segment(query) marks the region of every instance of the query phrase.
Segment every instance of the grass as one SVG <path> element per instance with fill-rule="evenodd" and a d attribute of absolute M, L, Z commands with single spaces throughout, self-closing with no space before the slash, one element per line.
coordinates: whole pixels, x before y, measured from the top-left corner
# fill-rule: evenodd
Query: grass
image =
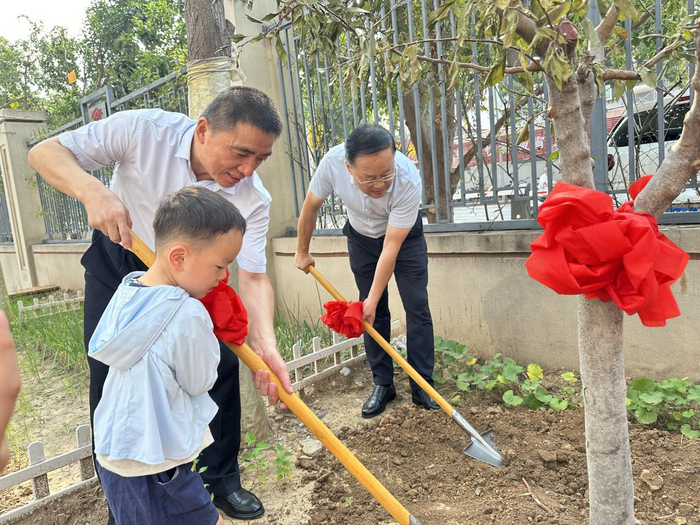
<path fill-rule="evenodd" d="M 306 317 L 314 321 L 303 320 L 299 310 L 293 311 L 285 302 L 284 309 L 279 309 L 275 316 L 274 323 L 278 349 L 283 359 L 287 361 L 293 360 L 293 346 L 297 343 L 301 343 L 301 355 L 312 353 L 312 342 L 315 337 L 321 337 L 321 346 L 325 347 L 332 345 L 332 331 L 320 320 L 321 312 L 321 307 L 319 303 L 319 312 L 315 315 L 308 311 Z"/>

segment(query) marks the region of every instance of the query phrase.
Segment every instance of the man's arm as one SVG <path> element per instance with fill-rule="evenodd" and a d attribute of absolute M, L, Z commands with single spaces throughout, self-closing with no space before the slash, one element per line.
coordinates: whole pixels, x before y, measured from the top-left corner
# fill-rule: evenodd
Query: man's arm
<path fill-rule="evenodd" d="M 0 473 L 4 469 L 9 461 L 9 449 L 5 434 L 6 429 L 13 412 L 16 400 L 19 394 L 21 383 L 14 343 L 10 332 L 8 320 L 4 313 L 0 311 Z"/>
<path fill-rule="evenodd" d="M 273 321 L 274 317 L 274 297 L 271 284 L 266 274 L 262 273 L 252 273 L 238 268 L 238 284 L 239 294 L 247 310 L 249 323 L 248 342 L 251 347 L 280 379 L 285 391 L 290 394 L 294 392 L 285 363 L 277 350 Z M 269 372 L 259 370 L 254 373 L 254 386 L 261 391 L 261 395 L 268 396 L 270 404 L 275 405 L 279 399 L 276 384 L 270 381 Z M 285 404 L 281 403 L 281 408 L 286 408 Z"/>
<path fill-rule="evenodd" d="M 396 259 L 398 255 L 399 251 L 411 228 L 399 228 L 388 225 L 383 245 L 381 254 L 378 260 L 372 285 L 367 298 L 365 299 L 363 309 L 363 317 L 369 324 L 373 324 L 375 316 L 377 304 L 390 279 L 395 267 Z"/>
<path fill-rule="evenodd" d="M 29 163 L 51 186 L 66 194 L 79 200 L 85 206 L 90 226 L 101 231 L 116 243 L 121 242 L 127 250 L 130 246 L 131 241 L 130 230 L 132 223 L 128 211 L 120 199 L 99 180 L 82 169 L 71 151 L 60 143 L 58 138 L 54 137 L 43 141 L 32 148 L 29 154 Z"/>
<path fill-rule="evenodd" d="M 310 191 L 308 191 L 302 207 L 297 229 L 297 244 L 294 262 L 295 266 L 308 274 L 308 266 L 315 265 L 315 260 L 309 253 L 310 243 L 319 210 L 323 204 L 323 200 L 318 198 Z"/>

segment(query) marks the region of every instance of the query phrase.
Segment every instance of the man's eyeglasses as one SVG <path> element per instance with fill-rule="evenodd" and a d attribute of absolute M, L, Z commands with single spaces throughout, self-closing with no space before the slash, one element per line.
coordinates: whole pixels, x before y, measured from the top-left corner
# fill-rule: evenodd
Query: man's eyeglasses
<path fill-rule="evenodd" d="M 395 176 L 396 171 L 379 178 L 365 181 L 362 180 L 353 173 L 359 184 L 364 185 L 371 185 L 379 183 L 379 182 L 384 183 L 388 183 L 392 181 Z"/>

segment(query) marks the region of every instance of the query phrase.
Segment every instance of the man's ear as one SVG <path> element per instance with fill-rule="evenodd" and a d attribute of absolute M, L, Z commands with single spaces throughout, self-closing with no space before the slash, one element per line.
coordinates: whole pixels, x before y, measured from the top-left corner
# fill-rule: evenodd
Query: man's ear
<path fill-rule="evenodd" d="M 205 143 L 204 142 L 207 131 L 210 131 L 210 127 L 208 122 L 205 117 L 200 117 L 196 123 L 195 136 L 196 140 L 201 144 Z"/>
<path fill-rule="evenodd" d="M 352 175 L 351 167 L 348 161 L 346 159 L 345 161 L 345 165 L 348 171 L 348 173 Z"/>
<path fill-rule="evenodd" d="M 185 246 L 181 245 L 173 245 L 168 252 L 168 261 L 173 270 L 178 271 L 183 271 L 185 267 L 185 262 L 189 254 L 188 250 Z"/>

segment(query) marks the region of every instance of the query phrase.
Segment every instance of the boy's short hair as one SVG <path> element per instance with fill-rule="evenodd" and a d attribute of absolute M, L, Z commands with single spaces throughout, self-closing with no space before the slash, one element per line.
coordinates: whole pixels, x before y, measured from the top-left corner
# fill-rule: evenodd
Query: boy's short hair
<path fill-rule="evenodd" d="M 160 247 L 174 239 L 200 244 L 206 243 L 235 229 L 243 235 L 246 228 L 246 222 L 236 206 L 220 195 L 210 190 L 196 186 L 190 186 L 165 196 L 159 203 L 153 223 L 156 248 Z"/>

